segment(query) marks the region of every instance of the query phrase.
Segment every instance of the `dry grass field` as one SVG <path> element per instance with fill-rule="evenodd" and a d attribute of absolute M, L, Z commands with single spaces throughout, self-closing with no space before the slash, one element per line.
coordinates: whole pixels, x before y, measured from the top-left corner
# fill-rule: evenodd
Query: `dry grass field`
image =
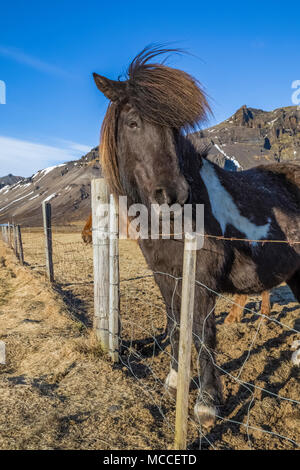
<path fill-rule="evenodd" d="M 92 250 L 81 242 L 80 234 L 75 226 L 64 230 L 54 227 L 53 241 L 55 284 L 51 288 L 45 277 L 45 262 L 42 230 L 30 229 L 23 230 L 25 267 L 21 267 L 10 249 L 0 240 L 0 339 L 6 343 L 7 363 L 0 366 L 0 449 L 170 449 L 174 438 L 175 400 L 164 390 L 163 383 L 169 369 L 170 347 L 163 334 L 166 324 L 163 303 L 137 244 L 132 241 L 120 241 L 122 352 L 120 364 L 113 366 L 107 357 L 103 355 L 92 334 L 93 302 Z M 193 386 L 190 395 L 189 449 L 295 449 L 300 441 L 299 370 L 291 361 L 291 343 L 300 337 L 294 330 L 300 330 L 300 309 L 286 285 L 272 291 L 272 317 L 290 328 L 274 322 L 263 322 L 257 313 L 260 307 L 260 298 L 250 298 L 241 324 L 224 325 L 224 319 L 230 307 L 230 300 L 220 298 L 215 311 L 218 334 L 217 360 L 222 370 L 224 393 L 223 419 L 218 419 L 213 429 L 203 430 L 194 422 L 192 411 L 197 390 Z M 196 357 L 194 351 L 193 374 L 197 381 Z"/>

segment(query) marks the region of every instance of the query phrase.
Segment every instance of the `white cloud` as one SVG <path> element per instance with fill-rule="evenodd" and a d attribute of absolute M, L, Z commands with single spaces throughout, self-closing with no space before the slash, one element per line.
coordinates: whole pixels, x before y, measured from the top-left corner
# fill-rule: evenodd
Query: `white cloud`
<path fill-rule="evenodd" d="M 0 177 L 11 173 L 20 176 L 30 176 L 37 171 L 49 166 L 80 158 L 84 154 L 88 152 L 92 147 L 69 141 L 62 141 L 61 146 L 51 146 L 13 138 L 4 136 L 0 136 Z"/>
<path fill-rule="evenodd" d="M 58 139 L 57 141 L 62 144 L 66 146 L 75 151 L 82 152 L 80 153 L 85 154 L 91 150 L 91 147 L 89 146 L 84 145 L 71 141 L 62 139 Z"/>
<path fill-rule="evenodd" d="M 0 55 L 6 57 L 24 65 L 26 65 L 43 72 L 61 76 L 70 76 L 67 72 L 60 68 L 52 64 L 50 64 L 32 56 L 25 53 L 19 49 L 11 47 L 8 47 L 0 45 Z"/>

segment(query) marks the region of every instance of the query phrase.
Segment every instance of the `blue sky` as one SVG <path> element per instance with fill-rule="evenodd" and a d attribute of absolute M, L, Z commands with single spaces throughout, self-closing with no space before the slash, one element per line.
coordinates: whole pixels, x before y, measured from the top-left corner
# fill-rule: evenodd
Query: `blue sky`
<path fill-rule="evenodd" d="M 39 169 L 81 156 L 90 148 L 98 144 L 100 126 L 108 103 L 95 87 L 91 76 L 94 71 L 115 79 L 123 72 L 133 56 L 149 43 L 173 43 L 178 47 L 184 48 L 196 56 L 175 57 L 170 64 L 189 71 L 202 82 L 209 96 L 214 115 L 209 125 L 225 120 L 243 104 L 268 110 L 291 105 L 292 81 L 300 79 L 300 5 L 295 2 L 263 1 L 240 2 L 209 2 L 155 1 L 95 1 L 75 2 L 61 0 L 51 2 L 27 1 L 2 2 L 0 9 L 0 79 L 6 83 L 6 104 L 0 104 L 0 176 L 10 173 L 27 176 Z"/>

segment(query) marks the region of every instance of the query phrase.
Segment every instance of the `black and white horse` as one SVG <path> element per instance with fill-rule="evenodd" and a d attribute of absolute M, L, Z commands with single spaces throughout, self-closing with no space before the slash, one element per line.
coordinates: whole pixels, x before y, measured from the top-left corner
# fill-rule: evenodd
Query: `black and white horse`
<path fill-rule="evenodd" d="M 205 235 L 204 246 L 198 253 L 196 279 L 211 290 L 197 288 L 195 294 L 195 308 L 193 329 L 195 345 L 199 353 L 200 369 L 200 389 L 194 413 L 205 426 L 212 422 L 222 401 L 222 392 L 218 369 L 214 366 L 216 341 L 215 315 L 208 315 L 214 308 L 216 296 L 213 292 L 224 293 L 256 294 L 278 285 L 284 281 L 289 285 L 298 301 L 300 301 L 300 244 L 285 243 L 300 240 L 300 165 L 289 163 L 260 166 L 246 171 L 234 172 L 225 171 L 198 153 L 182 131 L 204 119 L 208 108 L 205 96 L 196 80 L 184 72 L 159 63 L 150 62 L 156 55 L 171 51 L 146 48 L 131 62 L 126 81 L 115 81 L 93 74 L 97 87 L 111 101 L 102 126 L 100 153 L 103 170 L 112 191 L 117 195 L 127 195 L 128 204 L 142 203 L 149 207 L 152 203 L 205 204 Z M 140 240 L 140 246 L 148 264 L 153 271 L 166 305 L 169 330 L 172 334 L 172 360 L 170 372 L 166 380 L 166 385 L 176 389 L 179 329 L 173 326 L 180 321 L 180 282 L 174 296 L 174 277 L 182 276 L 183 244 L 175 240 Z M 211 235 L 249 239 L 255 241 L 228 241 L 211 237 Z M 255 240 L 279 240 L 283 243 L 260 243 Z M 173 275 L 166 276 L 158 272 Z"/>

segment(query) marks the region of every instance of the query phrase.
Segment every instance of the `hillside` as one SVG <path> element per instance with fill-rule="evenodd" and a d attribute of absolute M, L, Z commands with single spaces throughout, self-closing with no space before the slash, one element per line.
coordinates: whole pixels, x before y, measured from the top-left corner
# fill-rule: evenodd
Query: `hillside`
<path fill-rule="evenodd" d="M 42 218 L 41 205 L 44 200 L 51 201 L 52 209 L 52 219 L 54 224 L 62 224 L 79 220 L 84 220 L 87 216 L 90 210 L 90 179 L 96 177 L 100 177 L 101 175 L 97 149 L 93 149 L 86 155 L 79 160 L 66 163 L 44 169 L 39 171 L 29 178 L 25 178 L 10 186 L 6 185 L 0 189 L 0 223 L 4 223 L 8 221 L 19 223 L 25 226 L 38 226 L 42 225 Z"/>
<path fill-rule="evenodd" d="M 300 112 L 295 106 L 280 108 L 270 112 L 242 106 L 235 114 L 220 124 L 195 133 L 190 136 L 193 143 L 199 150 L 209 146 L 208 158 L 229 170 L 237 170 L 246 169 L 262 163 L 300 159 Z M 39 171 L 31 177 L 19 180 L 11 184 L 7 179 L 2 189 L 0 180 L 0 224 L 9 221 L 31 226 L 41 225 L 41 204 L 43 200 L 50 200 L 53 208 L 53 224 L 63 224 L 86 219 L 90 210 L 90 181 L 92 177 L 100 177 L 101 173 L 98 158 L 98 146 L 77 161 L 69 162 Z"/>

